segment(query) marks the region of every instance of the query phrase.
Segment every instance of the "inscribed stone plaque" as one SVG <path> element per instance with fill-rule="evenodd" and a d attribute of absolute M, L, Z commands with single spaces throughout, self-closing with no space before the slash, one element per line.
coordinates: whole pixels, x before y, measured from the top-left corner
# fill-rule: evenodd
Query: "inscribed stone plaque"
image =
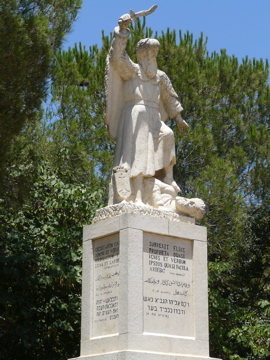
<path fill-rule="evenodd" d="M 93 241 L 94 274 L 94 295 L 92 311 L 93 311 L 93 337 L 114 334 L 118 333 L 119 315 L 118 309 L 119 295 L 119 238 L 118 233 L 110 236 Z"/>
<path fill-rule="evenodd" d="M 144 271 L 144 293 L 143 297 L 144 307 L 144 332 L 187 337 L 194 337 L 194 318 L 192 268 L 193 245 L 191 240 L 181 239 L 145 233 L 144 236 L 143 255 Z"/>

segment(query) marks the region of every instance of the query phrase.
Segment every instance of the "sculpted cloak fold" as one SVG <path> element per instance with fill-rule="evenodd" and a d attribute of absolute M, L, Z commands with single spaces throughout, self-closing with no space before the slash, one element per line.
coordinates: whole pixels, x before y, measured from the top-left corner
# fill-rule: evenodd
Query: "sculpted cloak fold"
<path fill-rule="evenodd" d="M 138 207 L 147 206 L 180 214 L 187 214 L 200 220 L 205 211 L 205 204 L 199 199 L 188 199 L 177 196 L 180 189 L 173 178 L 173 166 L 176 162 L 174 134 L 172 130 L 164 123 L 174 117 L 180 132 L 184 132 L 188 125 L 181 117 L 180 113 L 183 109 L 168 77 L 165 73 L 157 69 L 156 57 L 160 46 L 156 39 L 143 39 L 138 42 L 136 52 L 139 64 L 134 63 L 125 51 L 130 32 L 127 27 L 131 20 L 129 15 L 125 14 L 119 20 L 119 27 L 115 28 L 113 41 L 106 62 L 105 94 L 106 98 L 106 112 L 105 121 L 111 138 L 116 140 L 116 146 L 112 176 L 112 181 L 110 185 L 109 206 L 126 201 Z"/>
<path fill-rule="evenodd" d="M 128 170 L 129 178 L 133 178 L 139 175 L 146 177 L 153 177 L 159 171 L 169 166 L 173 166 L 176 162 L 175 155 L 175 148 L 173 131 L 164 123 L 170 118 L 173 118 L 182 111 L 181 105 L 168 77 L 164 72 L 157 70 L 155 77 L 151 78 L 146 76 L 141 65 L 133 63 L 125 51 L 129 33 L 122 34 L 117 27 L 114 32 L 114 37 L 110 51 L 107 58 L 106 81 L 106 115 L 105 122 L 108 126 L 110 136 L 117 141 L 114 163 L 114 167 L 120 166 Z"/>

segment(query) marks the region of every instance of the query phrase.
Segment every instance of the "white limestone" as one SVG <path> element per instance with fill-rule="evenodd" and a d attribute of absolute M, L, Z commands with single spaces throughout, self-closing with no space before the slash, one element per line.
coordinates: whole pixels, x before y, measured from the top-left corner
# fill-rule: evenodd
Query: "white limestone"
<path fill-rule="evenodd" d="M 119 311 L 118 307 L 119 291 L 119 236 L 114 234 L 108 237 L 104 237 L 98 241 L 93 242 L 94 267 L 93 272 L 93 280 L 94 284 L 92 308 L 93 310 L 93 337 L 115 334 L 119 333 Z M 109 316 L 106 314 L 109 312 Z"/>
<path fill-rule="evenodd" d="M 205 228 L 188 222 L 172 221 L 140 214 L 125 213 L 112 218 L 104 219 L 84 228 L 84 244 L 82 314 L 81 355 L 78 359 L 105 360 L 114 358 L 121 359 L 135 358 L 147 360 L 155 357 L 166 360 L 209 359 L 207 287 L 207 241 Z"/>
<path fill-rule="evenodd" d="M 93 220 L 93 224 L 103 219 L 113 218 L 121 214 L 128 213 L 145 215 L 149 215 L 153 217 L 163 218 L 168 220 L 186 222 L 190 223 L 194 223 L 195 221 L 194 217 L 190 217 L 184 216 L 177 214 L 168 208 L 160 210 L 161 209 L 156 209 L 150 206 L 146 206 L 138 205 L 133 203 L 129 203 L 124 201 L 118 204 L 108 206 L 100 209 L 96 211 L 96 215 Z"/>
<path fill-rule="evenodd" d="M 143 262 L 144 272 L 143 276 L 144 290 L 144 309 L 143 313 L 144 319 L 144 332 L 168 335 L 188 337 L 194 337 L 194 332 L 195 328 L 194 319 L 193 284 L 193 270 L 192 247 L 192 242 L 188 240 L 162 236 L 150 233 L 144 233 L 143 256 Z"/>
<path fill-rule="evenodd" d="M 119 18 L 119 26 L 115 28 L 113 41 L 107 58 L 106 77 L 106 115 L 105 120 L 110 136 L 117 142 L 112 174 L 109 205 L 117 204 L 123 201 L 134 203 L 140 205 L 145 204 L 157 209 L 173 211 L 175 213 L 193 216 L 197 220 L 202 218 L 205 212 L 205 205 L 201 199 L 188 199 L 178 196 L 180 189 L 173 178 L 173 167 L 176 162 L 174 133 L 166 124 L 167 119 L 174 118 L 181 133 L 185 132 L 188 126 L 181 116 L 182 107 L 175 91 L 167 75 L 162 71 L 157 69 L 156 59 L 160 45 L 157 39 L 143 39 L 138 42 L 136 51 L 138 63 L 134 63 L 129 57 L 125 50 L 130 33 L 128 27 L 133 18 L 135 22 L 137 17 L 151 14 L 158 7 L 155 5 L 148 10 L 136 13 L 131 10 L 131 15 L 126 14 Z"/>

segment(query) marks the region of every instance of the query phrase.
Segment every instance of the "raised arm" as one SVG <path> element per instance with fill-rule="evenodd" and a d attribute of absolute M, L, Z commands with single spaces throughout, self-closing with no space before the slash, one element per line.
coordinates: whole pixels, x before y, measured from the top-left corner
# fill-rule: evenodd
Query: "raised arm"
<path fill-rule="evenodd" d="M 128 39 L 130 35 L 130 31 L 129 31 L 128 27 L 132 20 L 131 19 L 130 15 L 126 14 L 121 16 L 118 22 L 119 26 L 114 29 L 114 35 L 109 54 L 109 58 L 110 62 L 118 72 L 122 79 L 127 80 L 134 76 L 134 70 L 135 64 L 131 60 L 126 52 L 126 47 Z"/>

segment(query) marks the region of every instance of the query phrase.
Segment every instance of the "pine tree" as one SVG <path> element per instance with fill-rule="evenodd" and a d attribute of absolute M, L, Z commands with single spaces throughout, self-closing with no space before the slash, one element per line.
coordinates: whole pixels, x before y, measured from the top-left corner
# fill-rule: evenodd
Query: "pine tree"
<path fill-rule="evenodd" d="M 48 0 L 39 1 L 23 0 L 2 0 L 0 6 L 0 50 L 1 54 L 0 63 L 0 141 L 1 145 L 0 154 L 0 181 L 4 175 L 5 161 L 13 138 L 21 132 L 25 124 L 29 124 L 35 120 L 35 116 L 47 94 L 47 81 L 51 73 L 51 67 L 54 52 L 61 46 L 64 36 L 71 28 L 72 23 L 75 19 L 82 0 L 75 0 L 67 2 L 62 0 L 55 2 Z"/>
<path fill-rule="evenodd" d="M 51 124 L 48 129 L 48 136 L 52 139 L 49 149 L 50 160 L 57 166 L 61 166 L 62 160 L 59 156 L 59 150 L 63 155 L 65 152 L 65 163 L 66 173 L 74 178 L 77 182 L 90 183 L 92 187 L 97 187 L 102 188 L 107 187 L 110 180 L 110 169 L 114 147 L 107 135 L 106 127 L 103 120 L 104 112 L 104 72 L 106 56 L 106 51 L 100 52 L 96 46 L 90 47 L 88 52 L 80 43 L 79 46 L 58 53 L 55 59 L 55 70 L 54 81 L 52 85 L 52 101 L 48 106 L 46 117 L 51 119 Z"/>

